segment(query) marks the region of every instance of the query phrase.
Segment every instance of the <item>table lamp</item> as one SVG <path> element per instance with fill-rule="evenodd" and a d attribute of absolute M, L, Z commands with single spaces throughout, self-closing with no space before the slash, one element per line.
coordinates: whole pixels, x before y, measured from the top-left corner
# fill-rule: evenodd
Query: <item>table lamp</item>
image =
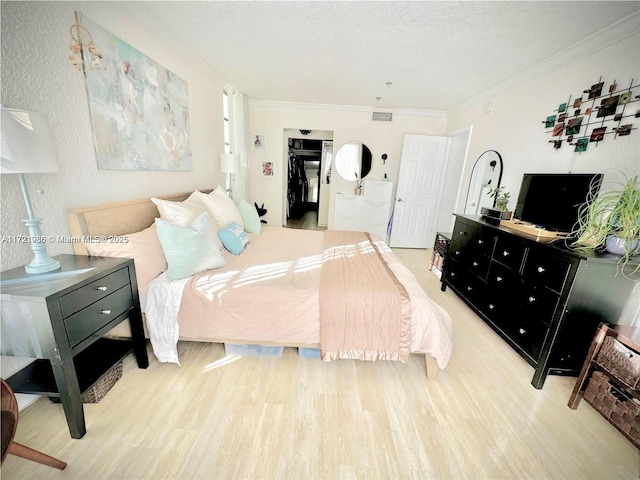
<path fill-rule="evenodd" d="M 221 158 L 221 172 L 227 174 L 227 192 L 230 198 L 232 198 L 231 174 L 236 174 L 240 172 L 240 155 L 234 154 L 222 153 L 220 158 Z"/>
<path fill-rule="evenodd" d="M 53 172 L 59 170 L 56 154 L 48 122 L 46 118 L 36 113 L 1 106 L 0 136 L 1 140 L 1 174 L 18 174 L 29 218 L 23 221 L 28 228 L 34 258 L 25 268 L 26 272 L 30 274 L 44 273 L 60 269 L 60 263 L 46 255 L 46 243 L 43 238 L 40 228 L 40 219 L 35 217 L 23 173 L 36 173 Z"/>

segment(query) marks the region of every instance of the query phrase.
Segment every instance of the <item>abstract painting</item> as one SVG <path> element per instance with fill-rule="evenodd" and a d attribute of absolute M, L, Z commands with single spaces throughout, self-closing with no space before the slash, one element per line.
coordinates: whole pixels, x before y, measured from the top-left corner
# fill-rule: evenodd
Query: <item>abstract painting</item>
<path fill-rule="evenodd" d="M 94 43 L 102 53 L 101 64 L 103 68 L 93 69 L 88 62 L 83 63 L 98 166 L 102 170 L 157 170 L 192 171 L 192 156 L 190 140 L 187 82 L 117 37 L 85 18 L 82 24 L 90 33 Z M 84 58 L 90 58 L 85 48 Z"/>

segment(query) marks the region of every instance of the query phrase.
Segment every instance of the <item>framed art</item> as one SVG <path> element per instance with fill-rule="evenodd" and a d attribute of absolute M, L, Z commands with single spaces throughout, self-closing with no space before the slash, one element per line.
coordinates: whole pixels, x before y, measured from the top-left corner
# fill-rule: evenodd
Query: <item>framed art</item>
<path fill-rule="evenodd" d="M 251 140 L 253 147 L 254 150 L 266 150 L 267 148 L 267 138 L 266 134 L 262 133 L 255 132 L 251 134 Z"/>
<path fill-rule="evenodd" d="M 274 166 L 273 162 L 269 161 L 264 161 L 266 162 L 262 162 L 262 172 L 263 176 L 273 176 L 274 174 Z"/>
<path fill-rule="evenodd" d="M 147 170 L 192 171 L 192 155 L 190 141 L 188 95 L 187 82 L 117 37 L 85 18 L 84 27 L 93 38 L 83 58 L 89 58 L 89 48 L 95 43 L 102 51 L 101 68 L 97 69 L 84 63 L 84 73 L 98 167 L 102 170 Z"/>

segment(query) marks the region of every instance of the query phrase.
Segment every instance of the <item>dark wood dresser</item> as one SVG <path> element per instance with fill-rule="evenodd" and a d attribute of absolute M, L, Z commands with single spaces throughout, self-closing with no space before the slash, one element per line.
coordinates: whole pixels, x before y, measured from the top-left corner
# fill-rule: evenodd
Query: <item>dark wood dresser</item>
<path fill-rule="evenodd" d="M 541 389 L 548 374 L 578 375 L 599 322 L 617 324 L 630 297 L 635 283 L 618 272 L 620 256 L 590 252 L 579 252 L 567 247 L 562 239 L 553 242 L 486 222 L 479 216 L 457 215 L 447 258 L 442 291 L 448 286 L 457 294 L 490 326 L 535 368 L 532 385 Z M 625 270 L 633 270 L 636 261 Z M 640 276 L 635 274 L 636 282 Z"/>
<path fill-rule="evenodd" d="M 14 392 L 59 397 L 63 406 L 71 436 L 80 439 L 86 432 L 82 395 L 86 391 L 127 354 L 134 350 L 139 368 L 145 368 L 149 365 L 142 323 L 135 271 L 133 260 L 69 255 L 60 255 L 55 258 L 61 262 L 61 270 L 44 274 L 27 275 L 23 267 L 1 272 L 0 297 L 2 304 L 2 355 L 37 358 L 34 362 L 7 379 Z M 104 334 L 128 318 L 131 326 L 132 340 L 114 340 L 103 338 Z"/>

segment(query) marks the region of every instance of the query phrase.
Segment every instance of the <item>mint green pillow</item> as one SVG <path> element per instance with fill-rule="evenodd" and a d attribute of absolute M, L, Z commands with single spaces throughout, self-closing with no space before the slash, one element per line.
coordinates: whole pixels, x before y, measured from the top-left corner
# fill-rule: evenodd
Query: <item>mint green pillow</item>
<path fill-rule="evenodd" d="M 228 250 L 233 254 L 238 255 L 243 251 L 245 245 L 249 243 L 249 237 L 242 227 L 237 222 L 232 222 L 224 228 L 218 231 L 218 235 L 224 246 Z"/>
<path fill-rule="evenodd" d="M 209 213 L 203 212 L 187 226 L 179 226 L 158 218 L 154 219 L 159 239 L 168 264 L 167 273 L 169 280 L 179 280 L 205 270 L 223 267 L 227 263 L 216 245 L 213 231 L 207 217 Z"/>
<path fill-rule="evenodd" d="M 256 234 L 260 234 L 261 228 L 261 222 L 259 216 L 255 207 L 251 205 L 245 200 L 241 200 L 238 206 L 238 209 L 243 221 L 244 226 L 244 230 L 250 233 Z"/>

